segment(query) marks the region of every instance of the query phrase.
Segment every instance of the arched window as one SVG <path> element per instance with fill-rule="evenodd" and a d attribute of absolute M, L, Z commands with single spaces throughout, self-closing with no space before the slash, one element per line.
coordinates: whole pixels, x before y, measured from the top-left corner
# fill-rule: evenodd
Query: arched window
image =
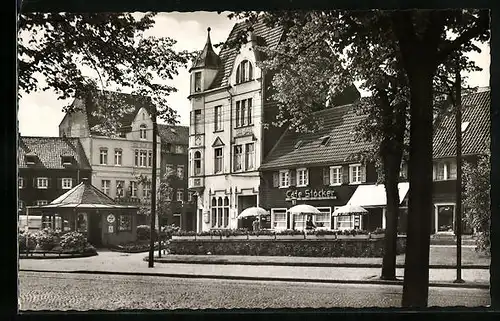
<path fill-rule="evenodd" d="M 224 197 L 212 197 L 211 204 L 211 228 L 227 228 L 229 225 L 229 199 L 227 196 L 223 198 Z"/>
<path fill-rule="evenodd" d="M 147 137 L 147 126 L 143 124 L 141 125 L 140 126 L 140 138 L 142 139 L 146 139 Z"/>
<path fill-rule="evenodd" d="M 198 151 L 197 150 L 194 154 L 194 174 L 196 175 L 200 175 L 201 173 L 201 153 Z"/>
<path fill-rule="evenodd" d="M 236 74 L 236 83 L 240 83 L 249 81 L 253 79 L 253 71 L 252 64 L 247 60 L 243 60 L 240 64 L 237 69 Z"/>

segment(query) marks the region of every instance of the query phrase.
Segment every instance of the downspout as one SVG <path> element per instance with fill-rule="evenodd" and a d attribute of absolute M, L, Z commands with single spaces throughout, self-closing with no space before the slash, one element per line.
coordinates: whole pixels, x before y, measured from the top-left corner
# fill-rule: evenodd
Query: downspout
<path fill-rule="evenodd" d="M 263 124 L 265 120 L 264 104 L 265 102 L 265 72 L 262 68 L 261 71 L 261 101 L 260 134 L 260 148 L 259 167 L 257 168 L 259 176 L 259 181 L 257 197 L 257 206 L 260 206 L 261 201 L 260 203 L 261 183 L 261 172 L 259 169 L 264 158 L 264 128 Z"/>
<path fill-rule="evenodd" d="M 232 108 L 233 96 L 229 89 L 233 88 L 229 85 L 227 89 L 230 98 L 229 99 L 229 127 L 230 125 L 229 132 L 229 175 L 231 175 L 232 171 L 232 142 L 233 131 L 232 130 Z M 236 202 L 236 194 L 234 194 L 234 199 L 233 206 L 235 211 L 236 211 L 236 207 L 234 206 Z M 231 185 L 230 188 L 231 194 L 233 190 Z M 236 213 L 233 215 L 236 216 Z M 231 197 L 233 196 L 232 194 Z"/>

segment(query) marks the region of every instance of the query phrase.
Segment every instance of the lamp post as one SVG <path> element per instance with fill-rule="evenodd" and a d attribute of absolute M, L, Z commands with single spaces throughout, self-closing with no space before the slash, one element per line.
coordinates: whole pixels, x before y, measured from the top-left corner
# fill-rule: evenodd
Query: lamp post
<path fill-rule="evenodd" d="M 150 246 L 148 266 L 150 268 L 154 268 L 154 234 L 155 230 L 156 202 L 156 192 L 157 160 L 157 115 L 156 106 L 153 106 L 152 114 L 152 118 L 153 128 L 152 135 L 153 145 L 152 150 L 153 154 L 152 165 L 152 178 L 151 195 L 154 195 L 151 200 L 151 213 Z"/>

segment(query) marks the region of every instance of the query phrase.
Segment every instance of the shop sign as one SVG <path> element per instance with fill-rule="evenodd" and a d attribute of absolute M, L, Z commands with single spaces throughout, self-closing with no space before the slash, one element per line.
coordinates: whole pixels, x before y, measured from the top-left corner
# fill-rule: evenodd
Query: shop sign
<path fill-rule="evenodd" d="M 107 217 L 107 221 L 109 224 L 113 224 L 115 221 L 115 216 L 113 214 L 109 214 Z"/>
<path fill-rule="evenodd" d="M 336 192 L 332 190 L 320 189 L 307 189 L 302 191 L 296 190 L 288 190 L 286 193 L 286 201 L 297 200 L 316 200 L 333 199 L 337 199 Z"/>

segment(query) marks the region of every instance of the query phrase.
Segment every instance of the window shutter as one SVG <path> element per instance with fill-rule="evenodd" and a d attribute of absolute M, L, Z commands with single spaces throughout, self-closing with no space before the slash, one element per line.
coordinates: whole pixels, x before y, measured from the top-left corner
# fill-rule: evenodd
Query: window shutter
<path fill-rule="evenodd" d="M 72 187 L 74 187 L 78 184 L 75 178 L 72 178 Z"/>
<path fill-rule="evenodd" d="M 436 180 L 437 172 L 437 170 L 436 163 L 433 163 L 433 180 Z"/>
<path fill-rule="evenodd" d="M 57 178 L 57 188 L 58 188 L 62 189 L 63 187 L 63 179 L 61 178 Z"/>
<path fill-rule="evenodd" d="M 346 171 L 344 171 L 343 167 L 340 167 L 339 170 L 339 183 L 341 184 L 345 182 L 348 182 L 348 180 L 344 180 L 343 175 L 344 172 L 348 172 Z"/>
<path fill-rule="evenodd" d="M 347 166 L 343 166 L 341 169 L 342 174 L 341 172 L 342 181 L 343 183 L 347 183 L 347 185 L 350 181 L 349 174 L 350 176 L 350 168 L 347 164 Z"/>
<path fill-rule="evenodd" d="M 328 167 L 324 167 L 323 170 L 323 185 L 330 185 L 330 168 Z"/>
<path fill-rule="evenodd" d="M 52 188 L 52 178 L 47 178 L 47 188 Z"/>
<path fill-rule="evenodd" d="M 290 186 L 295 186 L 296 184 L 296 170 L 289 170 L 289 182 Z"/>
<path fill-rule="evenodd" d="M 366 182 L 366 165 L 361 165 L 360 169 L 361 171 L 361 182 Z"/>
<path fill-rule="evenodd" d="M 36 189 L 37 185 L 37 179 L 35 176 L 33 179 L 33 187 L 35 187 Z"/>
<path fill-rule="evenodd" d="M 279 187 L 279 172 L 274 172 L 273 175 L 273 187 Z"/>

